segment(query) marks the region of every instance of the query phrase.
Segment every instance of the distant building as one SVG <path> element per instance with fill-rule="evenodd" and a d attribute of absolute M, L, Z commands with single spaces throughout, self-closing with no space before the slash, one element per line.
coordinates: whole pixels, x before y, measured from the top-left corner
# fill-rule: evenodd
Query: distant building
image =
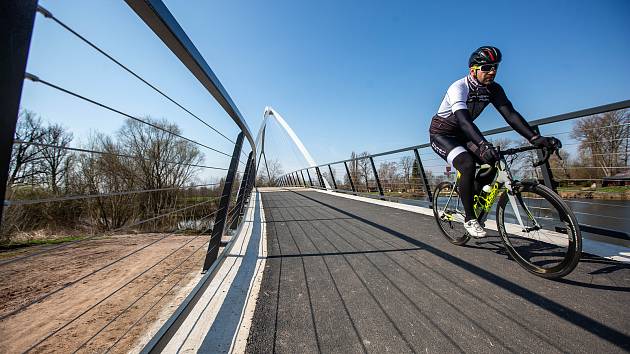
<path fill-rule="evenodd" d="M 630 185 L 630 169 L 625 171 L 617 174 L 613 176 L 609 176 L 605 177 L 602 178 L 602 187 L 609 186 L 623 186 Z"/>

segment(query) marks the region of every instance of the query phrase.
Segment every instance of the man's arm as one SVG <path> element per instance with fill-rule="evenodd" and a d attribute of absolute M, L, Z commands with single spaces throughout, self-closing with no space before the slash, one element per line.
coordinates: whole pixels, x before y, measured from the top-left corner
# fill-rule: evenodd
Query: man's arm
<path fill-rule="evenodd" d="M 510 126 L 521 135 L 531 142 L 533 138 L 537 135 L 527 122 L 514 108 L 512 104 L 507 97 L 502 87 L 495 82 L 488 88 L 491 91 L 492 103 Z"/>
<path fill-rule="evenodd" d="M 469 113 L 468 109 L 460 109 L 456 111 L 455 110 L 454 115 L 460 128 L 467 137 L 474 143 L 479 146 L 483 143 L 487 143 L 487 140 L 483 136 L 477 126 L 473 123 Z"/>
<path fill-rule="evenodd" d="M 529 141 L 531 141 L 537 135 L 525 119 L 513 108 L 512 104 L 508 101 L 507 103 L 496 107 L 499 112 L 512 128 Z"/>

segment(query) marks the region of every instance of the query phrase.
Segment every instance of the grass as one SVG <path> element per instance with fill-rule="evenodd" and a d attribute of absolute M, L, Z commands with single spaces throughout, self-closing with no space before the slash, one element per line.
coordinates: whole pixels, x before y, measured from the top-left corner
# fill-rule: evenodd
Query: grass
<path fill-rule="evenodd" d="M 629 191 L 630 191 L 630 186 L 609 186 L 607 187 L 602 187 L 597 189 L 598 192 L 617 193 L 623 193 Z"/>
<path fill-rule="evenodd" d="M 586 190 L 584 191 L 589 191 L 607 193 L 623 193 L 629 191 L 630 191 L 630 186 L 608 186 L 606 187 L 600 187 L 593 190 Z M 561 187 L 557 189 L 560 191 L 575 191 L 579 192 L 584 190 L 580 189 L 585 187 L 573 186 L 571 187 Z"/>
<path fill-rule="evenodd" d="M 78 240 L 84 238 L 82 237 L 71 236 L 73 237 L 67 237 L 51 239 L 38 239 L 16 242 L 11 242 L 4 244 L 0 244 L 0 250 L 4 251 L 21 248 L 34 246 L 41 245 L 51 245 L 63 243 Z"/>

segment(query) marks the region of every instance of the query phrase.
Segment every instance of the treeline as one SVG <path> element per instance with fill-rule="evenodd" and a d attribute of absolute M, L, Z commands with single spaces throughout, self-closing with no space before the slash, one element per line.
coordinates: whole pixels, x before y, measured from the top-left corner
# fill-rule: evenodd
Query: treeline
<path fill-rule="evenodd" d="M 425 194 L 422 178 L 418 163 L 414 156 L 407 155 L 401 157 L 396 161 L 385 161 L 381 162 L 376 166 L 378 177 L 385 192 L 392 192 L 407 193 L 406 197 L 424 196 Z M 378 189 L 368 151 L 360 153 L 352 152 L 350 158 L 351 160 L 347 162 L 348 170 L 350 174 L 344 172 L 342 180 L 337 175 L 335 181 L 340 188 L 345 189 L 350 189 L 350 176 L 356 190 L 362 192 L 377 192 Z M 433 173 L 429 170 L 425 170 L 426 178 L 431 186 L 438 180 L 443 180 L 445 176 L 434 177 Z M 323 172 L 322 175 L 330 181 L 329 173 Z"/>
<path fill-rule="evenodd" d="M 558 136 L 566 146 L 560 153 L 562 160 L 553 155 L 549 163 L 554 177 L 560 186 L 600 184 L 603 177 L 609 177 L 629 170 L 630 144 L 630 110 L 624 109 L 586 117 L 576 120 L 568 135 Z M 375 162 L 378 176 L 386 192 L 406 193 L 410 196 L 424 196 L 419 166 L 414 156 L 406 155 L 394 161 Z M 348 170 L 356 189 L 363 192 L 377 192 L 377 186 L 368 152 L 357 153 L 353 151 L 347 164 Z M 542 180 L 541 170 L 532 168 L 532 164 L 540 159 L 535 152 L 519 154 L 513 161 L 512 171 L 519 178 L 535 178 Z M 525 139 L 513 140 L 488 136 L 494 145 L 506 148 L 530 144 Z M 425 169 L 428 184 L 432 187 L 448 177 L 443 173 L 435 174 L 429 169 Z M 335 178 L 341 189 L 350 189 L 349 174 L 345 172 Z M 573 145 L 577 145 L 577 155 L 567 152 L 574 150 Z M 322 172 L 325 178 L 331 181 L 329 173 Z M 439 163 L 447 164 L 440 159 Z"/>
<path fill-rule="evenodd" d="M 156 127 L 128 119 L 121 128 L 111 136 L 103 134 L 94 134 L 81 149 L 70 148 L 74 136 L 60 124 L 47 124 L 32 111 L 23 110 L 20 114 L 16 130 L 15 142 L 11 157 L 6 199 L 10 201 L 5 207 L 1 233 L 2 241 L 10 240 L 14 235 L 44 229 L 48 232 L 75 230 L 80 233 L 90 233 L 117 229 L 138 224 L 134 229 L 158 231 L 175 229 L 182 219 L 198 220 L 215 211 L 222 186 L 220 184 L 198 187 L 191 187 L 205 184 L 198 179 L 201 164 L 204 158 L 197 146 L 174 135 L 181 135 L 180 129 L 174 124 L 148 117 L 143 119 Z M 94 196 L 86 199 L 73 199 L 74 196 Z M 46 202 L 32 203 L 39 200 L 55 200 Z M 158 216 L 170 213 L 166 218 Z M 139 223 L 154 218 L 151 222 Z"/>

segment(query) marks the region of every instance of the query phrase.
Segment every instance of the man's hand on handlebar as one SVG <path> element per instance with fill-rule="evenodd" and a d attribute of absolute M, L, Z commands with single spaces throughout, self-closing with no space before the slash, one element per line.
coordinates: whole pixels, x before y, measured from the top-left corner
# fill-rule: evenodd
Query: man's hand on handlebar
<path fill-rule="evenodd" d="M 546 148 L 552 151 L 559 149 L 562 147 L 562 143 L 558 139 L 554 137 L 550 137 L 538 136 L 531 140 L 531 143 L 535 146 L 539 148 Z"/>
<path fill-rule="evenodd" d="M 487 142 L 483 142 L 480 146 L 479 148 L 480 148 L 479 154 L 481 158 L 484 162 L 492 165 L 497 161 L 501 158 L 500 157 L 499 153 L 496 149 L 491 143 Z"/>

